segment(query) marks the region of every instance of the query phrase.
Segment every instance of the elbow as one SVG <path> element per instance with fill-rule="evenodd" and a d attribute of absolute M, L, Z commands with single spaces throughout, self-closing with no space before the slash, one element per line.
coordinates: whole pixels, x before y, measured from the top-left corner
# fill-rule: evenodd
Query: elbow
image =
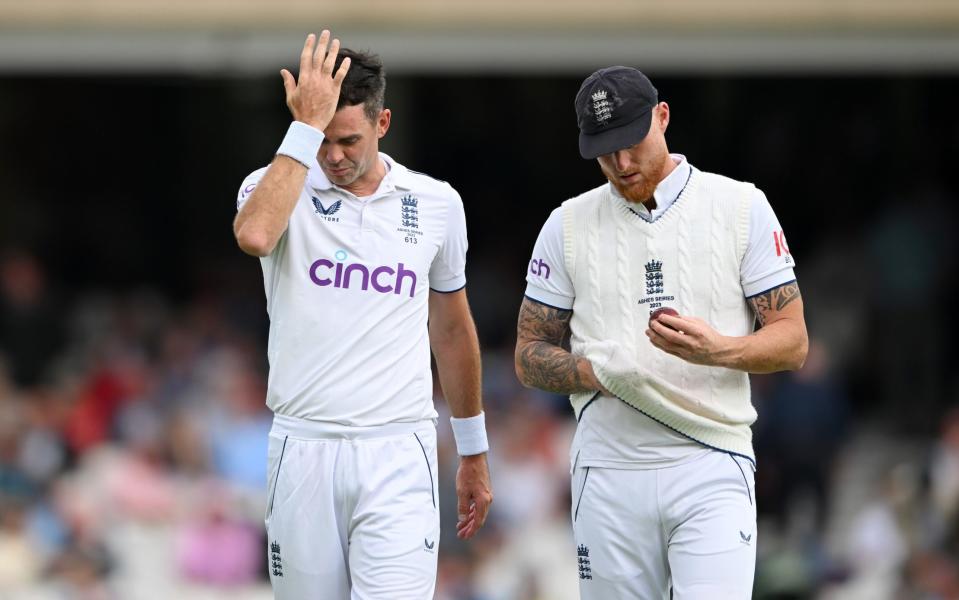
<path fill-rule="evenodd" d="M 798 371 L 804 366 L 809 350 L 809 346 L 808 337 L 804 334 L 798 344 L 793 354 L 792 360 L 789 366 L 789 370 Z"/>
<path fill-rule="evenodd" d="M 249 227 L 237 227 L 234 232 L 238 245 L 242 251 L 249 255 L 257 257 L 264 257 L 269 255 L 273 250 L 276 244 L 271 241 L 266 233 L 262 231 L 251 231 Z"/>
<path fill-rule="evenodd" d="M 529 388 L 533 387 L 529 380 L 528 380 L 524 364 L 522 349 L 522 345 L 518 344 L 517 345 L 514 357 L 514 369 L 518 380 L 524 387 Z"/>

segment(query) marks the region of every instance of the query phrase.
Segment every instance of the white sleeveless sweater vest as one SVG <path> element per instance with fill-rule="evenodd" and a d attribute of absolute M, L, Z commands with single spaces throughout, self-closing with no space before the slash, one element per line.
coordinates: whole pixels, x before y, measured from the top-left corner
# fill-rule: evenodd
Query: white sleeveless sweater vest
<path fill-rule="evenodd" d="M 755 186 L 693 169 L 683 192 L 661 217 L 651 223 L 634 213 L 624 201 L 611 193 L 608 183 L 564 202 L 565 262 L 576 292 L 571 323 L 571 352 L 589 358 L 600 382 L 623 401 L 661 423 L 705 445 L 753 458 L 751 426 L 757 416 L 751 402 L 748 375 L 742 371 L 691 364 L 655 348 L 644 334 L 650 312 L 660 306 L 672 307 L 683 315 L 700 317 L 725 336 L 744 336 L 752 333 L 754 318 L 746 303 L 740 281 L 740 267 L 748 240 L 750 205 Z M 570 396 L 577 418 L 593 393 Z"/>

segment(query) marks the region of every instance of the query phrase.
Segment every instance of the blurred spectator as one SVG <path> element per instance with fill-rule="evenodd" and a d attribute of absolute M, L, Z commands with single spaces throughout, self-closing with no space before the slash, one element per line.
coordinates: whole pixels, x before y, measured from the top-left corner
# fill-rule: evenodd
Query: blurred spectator
<path fill-rule="evenodd" d="M 263 538 L 254 524 L 240 520 L 231 515 L 230 498 L 227 490 L 212 481 L 203 487 L 202 497 L 196 498 L 200 506 L 195 515 L 179 527 L 176 540 L 176 560 L 180 571 L 187 580 L 223 586 L 237 587 L 254 582 L 261 568 Z"/>
<path fill-rule="evenodd" d="M 31 386 L 39 383 L 61 349 L 64 341 L 62 315 L 63 309 L 55 301 L 56 295 L 49 290 L 45 271 L 35 256 L 22 251 L 11 251 L 0 256 L 0 354 L 4 355 L 9 363 L 13 381 L 20 386 Z"/>
<path fill-rule="evenodd" d="M 21 502 L 2 500 L 0 504 L 0 590 L 9 589 L 23 589 L 38 579 L 44 566 L 40 555 L 35 552 L 27 530 L 25 505 Z"/>
<path fill-rule="evenodd" d="M 811 337 L 806 362 L 800 371 L 777 374 L 768 382 L 770 388 L 761 396 L 756 435 L 757 454 L 762 457 L 757 472 L 758 507 L 761 511 L 774 514 L 781 531 L 786 530 L 797 499 L 807 495 L 812 498 L 814 534 L 819 535 L 823 532 L 829 513 L 830 486 L 836 454 L 848 435 L 848 401 L 831 368 L 829 351 L 820 340 Z"/>
<path fill-rule="evenodd" d="M 954 408 L 945 415 L 942 426 L 942 435 L 934 448 L 930 468 L 930 487 L 931 505 L 942 525 L 943 540 L 951 544 L 953 551 L 959 552 L 959 532 L 956 527 L 959 522 L 959 408 Z"/>

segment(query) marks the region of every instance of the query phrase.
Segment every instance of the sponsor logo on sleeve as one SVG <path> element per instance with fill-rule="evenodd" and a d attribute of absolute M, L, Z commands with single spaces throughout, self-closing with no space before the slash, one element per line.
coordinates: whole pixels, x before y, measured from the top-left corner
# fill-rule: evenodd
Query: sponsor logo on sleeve
<path fill-rule="evenodd" d="M 784 230 L 773 232 L 774 243 L 777 257 L 785 257 L 785 264 L 792 264 L 791 254 L 784 235 Z"/>
<path fill-rule="evenodd" d="M 542 259 L 533 259 L 530 264 L 530 273 L 548 280 L 550 276 L 551 270 L 546 261 Z"/>

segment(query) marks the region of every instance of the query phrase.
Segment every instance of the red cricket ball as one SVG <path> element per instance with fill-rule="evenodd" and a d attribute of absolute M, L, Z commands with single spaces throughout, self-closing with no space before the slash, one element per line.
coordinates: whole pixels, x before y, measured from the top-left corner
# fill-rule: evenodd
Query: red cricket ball
<path fill-rule="evenodd" d="M 672 316 L 678 316 L 678 312 L 674 309 L 669 307 L 662 307 L 655 310 L 650 314 L 649 321 L 651 322 L 656 319 L 661 315 L 666 314 Z"/>

